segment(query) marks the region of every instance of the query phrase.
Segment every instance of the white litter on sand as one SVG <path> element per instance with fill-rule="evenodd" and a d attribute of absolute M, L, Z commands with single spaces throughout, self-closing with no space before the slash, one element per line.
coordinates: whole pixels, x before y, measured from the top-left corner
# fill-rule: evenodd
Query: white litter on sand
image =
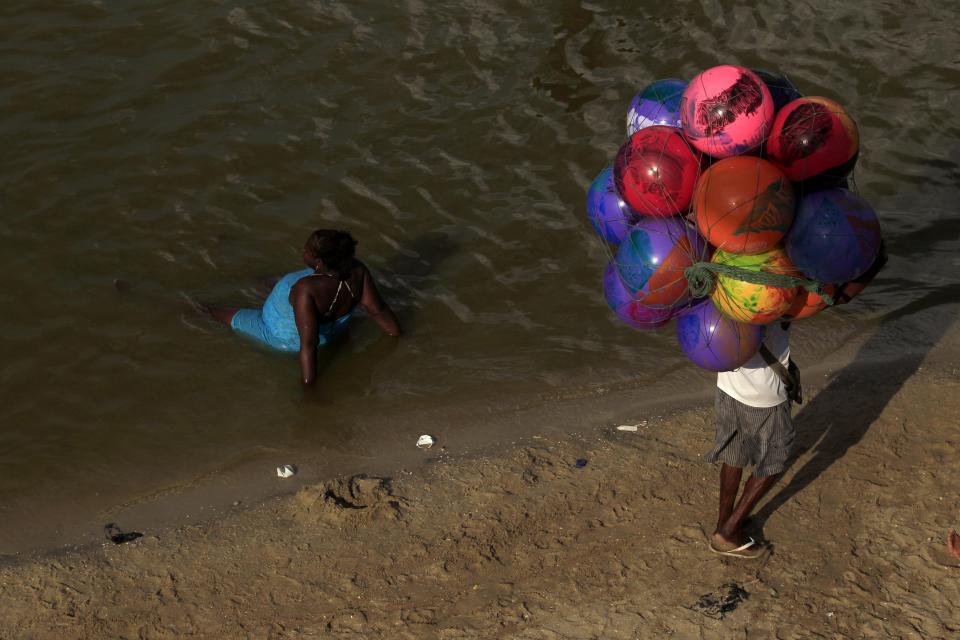
<path fill-rule="evenodd" d="M 277 476 L 281 478 L 288 478 L 294 476 L 297 472 L 296 466 L 288 464 L 287 464 L 276 467 Z"/>

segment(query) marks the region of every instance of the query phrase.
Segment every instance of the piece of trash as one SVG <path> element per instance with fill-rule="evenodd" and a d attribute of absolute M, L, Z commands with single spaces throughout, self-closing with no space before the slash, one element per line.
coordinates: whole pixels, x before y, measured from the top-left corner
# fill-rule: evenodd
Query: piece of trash
<path fill-rule="evenodd" d="M 105 525 L 104 528 L 105 536 L 112 542 L 117 545 L 126 543 L 144 536 L 139 532 L 123 532 L 116 524 L 111 522 Z"/>
<path fill-rule="evenodd" d="M 424 449 L 428 449 L 434 445 L 434 439 L 429 435 L 421 435 L 418 439 L 416 445 L 419 448 Z"/>
<path fill-rule="evenodd" d="M 638 425 L 621 425 L 617 427 L 617 431 L 632 432 L 638 432 Z"/>
<path fill-rule="evenodd" d="M 293 476 L 297 473 L 297 469 L 295 465 L 287 464 L 276 467 L 277 476 L 281 478 L 288 478 Z"/>
<path fill-rule="evenodd" d="M 575 465 L 577 468 L 583 468 L 587 465 L 588 461 L 588 460 L 584 458 L 581 458 L 576 460 Z"/>
<path fill-rule="evenodd" d="M 726 614 L 735 610 L 739 604 L 749 598 L 749 594 L 737 582 L 731 582 L 723 585 L 713 592 L 704 595 L 690 608 L 712 618 L 719 620 L 723 619 Z"/>

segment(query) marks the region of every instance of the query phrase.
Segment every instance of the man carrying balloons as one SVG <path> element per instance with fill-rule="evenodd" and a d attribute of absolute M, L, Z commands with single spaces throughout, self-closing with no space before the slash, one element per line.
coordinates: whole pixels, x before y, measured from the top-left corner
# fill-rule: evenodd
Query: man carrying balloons
<path fill-rule="evenodd" d="M 825 97 L 805 96 L 782 74 L 732 65 L 719 65 L 706 70 L 687 82 L 672 78 L 655 81 L 634 96 L 627 118 L 627 138 L 608 167 L 592 182 L 587 199 L 588 219 L 610 252 L 603 279 L 605 300 L 619 319 L 635 329 L 651 330 L 675 320 L 677 340 L 682 352 L 697 366 L 717 373 L 715 443 L 706 460 L 721 463 L 718 523 L 709 541 L 711 551 L 728 556 L 756 559 L 765 551 L 743 531 L 747 516 L 787 468 L 794 442 L 791 403 L 799 400 L 799 376 L 790 363 L 789 322 L 808 319 L 831 305 L 848 302 L 867 286 L 885 262 L 879 220 L 870 205 L 846 181 L 860 154 L 857 124 L 839 103 Z M 754 466 L 741 491 L 743 469 Z"/>
<path fill-rule="evenodd" d="M 795 431 L 791 416 L 791 396 L 784 378 L 790 377 L 789 323 L 775 323 L 766 327 L 766 335 L 759 352 L 736 370 L 718 373 L 715 405 L 716 421 L 715 446 L 706 456 L 708 462 L 721 462 L 718 523 L 710 541 L 710 551 L 724 555 L 747 558 L 761 557 L 763 550 L 756 541 L 744 534 L 743 525 L 751 511 L 787 468 L 794 442 Z M 744 468 L 753 464 L 753 470 L 737 500 Z"/>

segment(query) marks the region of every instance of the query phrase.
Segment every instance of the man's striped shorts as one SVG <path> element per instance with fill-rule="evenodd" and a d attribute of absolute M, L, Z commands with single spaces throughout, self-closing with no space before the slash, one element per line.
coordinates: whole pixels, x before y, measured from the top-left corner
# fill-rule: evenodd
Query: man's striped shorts
<path fill-rule="evenodd" d="M 715 405 L 716 423 L 715 447 L 704 458 L 710 462 L 722 462 L 734 467 L 754 466 L 753 475 L 760 477 L 783 473 L 787 468 L 795 437 L 795 430 L 791 417 L 791 404 L 789 400 L 773 407 L 754 407 L 741 403 L 717 388 Z"/>

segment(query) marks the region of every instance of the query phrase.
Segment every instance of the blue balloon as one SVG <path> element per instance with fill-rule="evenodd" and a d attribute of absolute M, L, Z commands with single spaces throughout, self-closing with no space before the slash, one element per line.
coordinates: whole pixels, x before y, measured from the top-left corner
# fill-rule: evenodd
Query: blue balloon
<path fill-rule="evenodd" d="M 741 366 L 757 353 L 765 335 L 765 326 L 737 322 L 723 315 L 710 300 L 705 300 L 677 316 L 676 328 L 678 341 L 681 349 L 693 363 L 705 369 L 716 372 L 733 370 Z"/>
<path fill-rule="evenodd" d="M 593 227 L 602 240 L 615 245 L 620 244 L 631 226 L 638 216 L 620 196 L 614 184 L 613 168 L 612 165 L 603 170 L 595 179 L 588 190 L 586 208 L 588 217 Z"/>
<path fill-rule="evenodd" d="M 770 92 L 774 102 L 775 111 L 777 111 L 788 103 L 803 96 L 797 87 L 790 81 L 788 77 L 781 73 L 762 69 L 751 69 L 765 84 Z"/>
<path fill-rule="evenodd" d="M 801 198 L 793 224 L 784 241 L 787 253 L 792 263 L 806 276 L 824 283 L 844 283 L 854 280 L 868 270 L 879 253 L 881 238 L 879 221 L 873 209 L 866 200 L 849 190 L 836 188 L 809 193 Z"/>
<path fill-rule="evenodd" d="M 663 125 L 681 129 L 680 112 L 680 101 L 688 83 L 678 79 L 664 79 L 655 81 L 646 87 L 632 99 L 626 120 L 628 137 L 640 129 L 655 125 Z"/>

